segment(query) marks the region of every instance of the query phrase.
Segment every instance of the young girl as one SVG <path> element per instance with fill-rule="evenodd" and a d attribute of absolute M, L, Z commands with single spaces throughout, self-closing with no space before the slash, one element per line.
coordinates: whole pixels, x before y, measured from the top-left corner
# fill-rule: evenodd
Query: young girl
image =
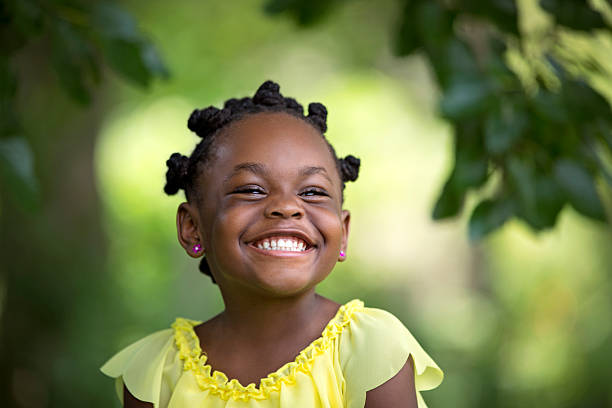
<path fill-rule="evenodd" d="M 116 380 L 117 392 L 125 407 L 217 408 L 404 407 L 426 407 L 419 392 L 439 386 L 444 374 L 398 319 L 384 310 L 366 307 L 357 299 L 341 305 L 315 293 L 315 286 L 329 275 L 337 261 L 346 261 L 350 214 L 342 208 L 345 182 L 357 179 L 360 160 L 350 155 L 340 160 L 325 137 L 327 112 L 323 104 L 310 103 L 307 116 L 295 99 L 282 97 L 277 84 L 267 80 L 252 98 L 229 99 L 221 110 L 213 107 L 193 111 L 187 126 L 202 138 L 189 158 L 174 152 L 168 161 L 166 194 L 174 194 L 183 188 L 187 201 L 179 205 L 177 213 L 178 240 L 190 257 L 201 258 L 200 269 L 219 286 L 226 310 L 206 322 L 179 318 L 168 328 L 147 336 L 117 353 L 100 370 Z"/>

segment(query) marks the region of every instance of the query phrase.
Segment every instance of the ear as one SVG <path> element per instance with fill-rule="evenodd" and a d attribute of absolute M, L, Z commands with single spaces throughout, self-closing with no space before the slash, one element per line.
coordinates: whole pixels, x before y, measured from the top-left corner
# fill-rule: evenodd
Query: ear
<path fill-rule="evenodd" d="M 350 212 L 347 210 L 342 210 L 341 218 L 342 222 L 343 229 L 342 234 L 341 250 L 345 255 L 339 255 L 338 261 L 344 261 L 346 258 L 347 249 L 349 232 L 350 222 Z"/>
<path fill-rule="evenodd" d="M 196 208 L 187 202 L 183 202 L 178 206 L 176 220 L 178 240 L 181 245 L 186 251 L 188 255 L 194 258 L 200 257 L 205 253 L 205 249 L 203 245 L 203 238 L 199 228 L 199 216 Z"/>

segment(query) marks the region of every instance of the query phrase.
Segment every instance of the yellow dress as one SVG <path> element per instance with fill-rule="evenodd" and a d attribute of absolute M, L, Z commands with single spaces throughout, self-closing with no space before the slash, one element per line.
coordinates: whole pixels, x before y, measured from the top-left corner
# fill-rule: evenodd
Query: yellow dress
<path fill-rule="evenodd" d="M 404 325 L 392 314 L 380 309 L 365 307 L 362 301 L 355 299 L 340 307 L 334 318 L 330 320 L 320 337 L 299 353 L 296 358 L 261 380 L 259 386 L 252 383 L 245 387 L 235 379 L 229 380 L 225 374 L 212 370 L 206 363 L 206 354 L 202 353 L 197 336 L 192 328 L 201 322 L 178 317 L 170 329 L 162 330 L 145 337 L 122 350 L 100 368 L 103 373 L 116 379 L 116 391 L 122 400 L 124 384 L 136 398 L 153 403 L 156 408 L 364 408 L 366 391 L 377 387 L 393 377 L 405 364 L 410 354 L 414 357 L 415 383 L 419 408 L 427 408 L 420 391 L 436 388 L 443 380 L 443 372 L 422 348 Z"/>

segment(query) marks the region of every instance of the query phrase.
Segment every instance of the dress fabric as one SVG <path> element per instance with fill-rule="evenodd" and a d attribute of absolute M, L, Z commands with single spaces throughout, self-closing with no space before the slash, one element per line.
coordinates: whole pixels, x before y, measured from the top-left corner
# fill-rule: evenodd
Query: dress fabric
<path fill-rule="evenodd" d="M 118 397 L 123 400 L 123 384 L 138 399 L 152 403 L 157 408 L 364 408 L 366 392 L 384 383 L 398 373 L 412 354 L 414 362 L 418 407 L 427 408 L 420 392 L 435 388 L 442 382 L 443 372 L 423 349 L 405 326 L 393 314 L 380 309 L 364 307 L 363 301 L 356 299 L 341 306 L 335 316 L 328 323 L 321 336 L 300 352 L 296 358 L 261 380 L 259 385 L 251 384 L 244 386 L 235 379 L 229 380 L 226 375 L 206 364 L 207 356 L 202 351 L 193 327 L 202 322 L 178 317 L 170 329 L 161 330 L 143 338 L 120 351 L 100 368 L 103 373 L 114 378 Z"/>

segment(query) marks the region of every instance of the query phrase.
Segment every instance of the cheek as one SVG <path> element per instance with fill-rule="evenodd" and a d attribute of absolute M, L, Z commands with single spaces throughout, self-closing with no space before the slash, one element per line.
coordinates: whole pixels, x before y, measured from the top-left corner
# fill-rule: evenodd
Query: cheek
<path fill-rule="evenodd" d="M 320 212 L 313 216 L 313 222 L 322 234 L 325 240 L 325 244 L 329 246 L 340 247 L 343 234 L 343 224 L 340 216 L 334 212 L 328 211 L 326 212 Z"/>

